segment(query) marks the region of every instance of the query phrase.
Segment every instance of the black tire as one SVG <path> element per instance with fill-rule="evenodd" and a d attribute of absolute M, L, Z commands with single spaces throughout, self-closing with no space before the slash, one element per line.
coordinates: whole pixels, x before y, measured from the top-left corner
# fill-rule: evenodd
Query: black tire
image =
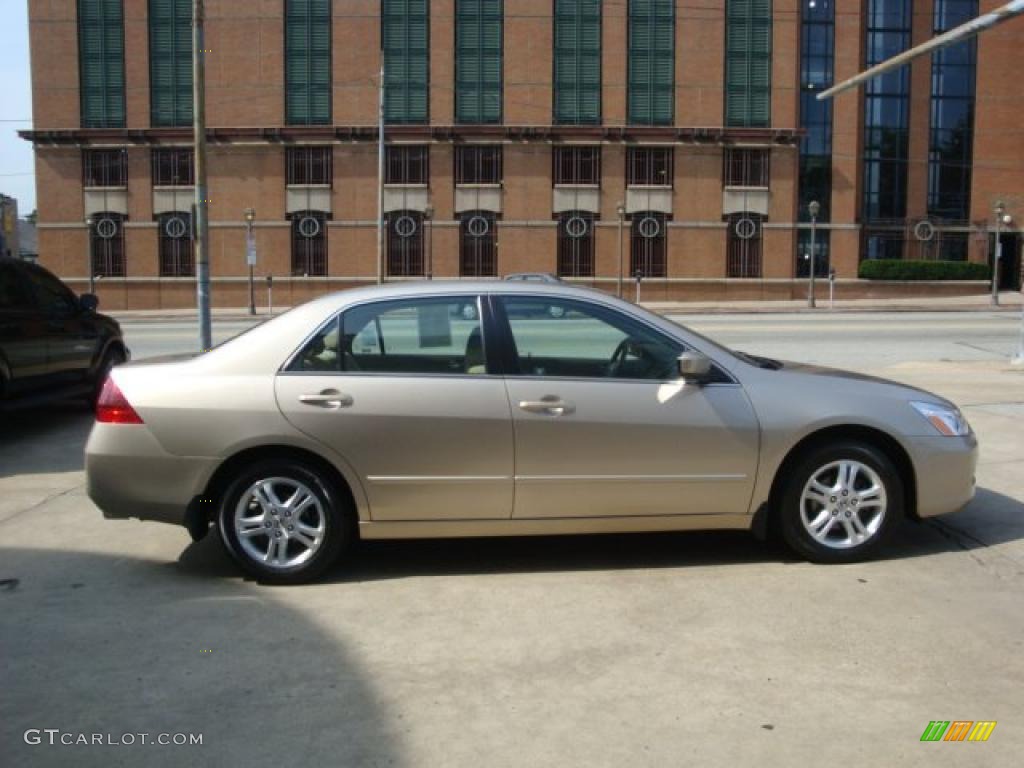
<path fill-rule="evenodd" d="M 124 352 L 120 349 L 115 347 L 108 350 L 97 368 L 90 393 L 88 396 L 88 404 L 94 411 L 104 383 L 111 370 L 116 366 L 125 362 L 126 358 Z"/>
<path fill-rule="evenodd" d="M 228 552 L 248 574 L 263 582 L 283 584 L 297 584 L 312 581 L 333 565 L 353 537 L 352 528 L 355 513 L 349 500 L 321 470 L 313 465 L 296 459 L 284 458 L 262 460 L 244 468 L 233 480 L 223 495 L 216 521 L 221 540 Z M 265 520 L 271 524 L 266 534 L 256 533 L 248 538 L 249 546 L 243 546 L 236 531 L 235 514 L 243 496 L 259 481 L 278 477 L 283 482 L 274 489 L 284 488 L 286 494 L 289 482 L 301 484 L 314 496 L 322 514 L 324 531 L 313 554 L 303 562 L 287 565 L 288 554 L 298 555 L 304 545 L 296 540 L 285 542 L 285 563 L 274 565 L 258 560 L 252 550 L 265 548 L 270 553 L 271 532 L 279 533 L 278 539 L 289 539 L 284 527 L 292 522 L 298 524 L 298 518 L 286 520 L 283 512 L 275 516 L 257 503 L 246 508 L 254 511 L 261 510 Z M 313 522 L 313 518 L 306 518 L 307 523 Z"/>
<path fill-rule="evenodd" d="M 885 453 L 872 445 L 857 441 L 843 441 L 817 447 L 804 454 L 788 469 L 777 512 L 779 526 L 784 540 L 793 551 L 807 560 L 818 563 L 850 563 L 868 559 L 883 545 L 898 525 L 904 514 L 905 493 L 902 480 L 893 463 Z M 867 499 L 862 508 L 853 507 L 855 492 L 826 494 L 821 505 L 815 500 L 803 501 L 804 490 L 815 476 L 829 478 L 834 470 L 838 475 L 839 469 L 825 470 L 833 464 L 842 461 L 858 462 L 875 474 L 884 492 L 884 510 L 879 521 L 874 522 L 874 508 Z M 807 518 L 823 519 L 824 541 L 812 536 L 803 520 L 805 502 Z M 858 472 L 853 489 L 865 490 L 873 484 L 869 472 Z M 855 517 L 866 533 L 858 533 L 859 541 L 850 533 Z"/>

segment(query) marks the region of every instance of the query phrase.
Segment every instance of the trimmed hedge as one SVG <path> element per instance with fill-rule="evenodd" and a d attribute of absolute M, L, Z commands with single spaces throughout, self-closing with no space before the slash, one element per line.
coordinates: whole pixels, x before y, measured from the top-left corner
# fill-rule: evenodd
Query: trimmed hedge
<path fill-rule="evenodd" d="M 879 280 L 926 281 L 959 280 L 989 280 L 991 274 L 989 264 L 962 261 L 940 261 L 878 259 L 861 261 L 859 268 L 860 279 Z"/>

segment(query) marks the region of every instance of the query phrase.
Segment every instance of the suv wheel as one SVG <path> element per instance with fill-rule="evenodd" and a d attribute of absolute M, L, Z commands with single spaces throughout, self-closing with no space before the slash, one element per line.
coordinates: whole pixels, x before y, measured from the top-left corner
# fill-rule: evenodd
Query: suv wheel
<path fill-rule="evenodd" d="M 808 560 L 821 563 L 856 562 L 870 557 L 892 532 L 903 515 L 904 491 L 899 475 L 889 458 L 874 446 L 857 441 L 819 447 L 802 457 L 790 473 L 781 498 L 780 521 L 783 537 L 790 547 Z"/>
<path fill-rule="evenodd" d="M 302 583 L 316 578 L 335 561 L 350 537 L 348 521 L 352 512 L 347 501 L 319 471 L 303 462 L 288 459 L 262 461 L 243 470 L 229 486 L 218 515 L 218 528 L 223 542 L 229 552 L 247 573 L 263 581 L 279 583 Z"/>

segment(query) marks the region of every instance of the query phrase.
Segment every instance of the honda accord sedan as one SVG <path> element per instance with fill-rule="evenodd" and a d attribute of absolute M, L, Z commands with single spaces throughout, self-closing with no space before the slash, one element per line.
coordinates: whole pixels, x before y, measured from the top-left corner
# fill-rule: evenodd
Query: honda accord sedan
<path fill-rule="evenodd" d="M 776 531 L 798 555 L 820 563 L 854 562 L 876 553 L 903 517 L 921 518 L 957 511 L 973 497 L 977 439 L 955 404 L 933 394 L 889 381 L 735 352 L 666 319 L 597 291 L 532 282 L 400 283 L 337 293 L 301 305 L 199 356 L 135 362 L 114 368 L 104 386 L 85 454 L 89 495 L 107 517 L 152 520 L 185 526 L 196 540 L 214 528 L 230 554 L 249 574 L 268 581 L 301 582 L 323 574 L 354 539 L 503 536 L 713 529 Z"/>

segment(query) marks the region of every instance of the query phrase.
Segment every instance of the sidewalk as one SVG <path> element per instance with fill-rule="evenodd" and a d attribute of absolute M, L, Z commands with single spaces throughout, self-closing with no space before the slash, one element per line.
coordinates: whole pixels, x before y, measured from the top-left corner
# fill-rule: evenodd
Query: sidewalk
<path fill-rule="evenodd" d="M 1022 293 L 1005 291 L 1000 294 L 1000 307 L 992 307 L 989 294 L 961 297 L 836 300 L 831 310 L 827 300 L 819 300 L 817 309 L 808 310 L 805 300 L 689 302 L 642 302 L 643 307 L 662 314 L 773 314 L 807 312 L 960 312 L 985 311 L 1019 312 L 1022 304 Z M 108 313 L 123 322 L 161 322 L 195 319 L 196 309 L 181 309 L 133 310 L 113 311 Z M 225 308 L 217 307 L 212 309 L 213 319 L 219 321 L 245 321 L 253 319 L 246 308 Z M 266 307 L 257 307 L 256 319 L 267 319 Z M 289 307 L 274 307 L 274 315 L 281 314 Z"/>

